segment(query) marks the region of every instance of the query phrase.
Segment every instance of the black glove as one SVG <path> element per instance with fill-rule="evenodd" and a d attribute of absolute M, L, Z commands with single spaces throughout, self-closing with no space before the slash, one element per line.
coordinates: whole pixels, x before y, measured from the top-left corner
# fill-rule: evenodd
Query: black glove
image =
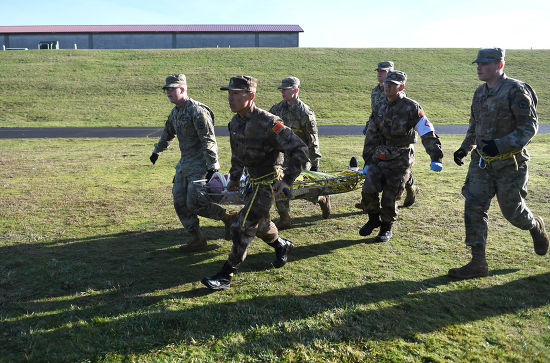
<path fill-rule="evenodd" d="M 210 181 L 210 180 L 215 172 L 219 171 L 215 169 L 210 169 L 212 170 L 208 170 L 206 176 L 206 180 L 209 181 Z"/>
<path fill-rule="evenodd" d="M 150 161 L 152 162 L 153 166 L 157 160 L 159 156 L 158 153 L 155 153 L 153 152 L 150 157 Z"/>
<path fill-rule="evenodd" d="M 454 160 L 456 164 L 460 166 L 464 164 L 464 163 L 462 160 L 463 158 L 467 156 L 467 152 L 461 148 L 460 148 L 454 152 Z"/>
<path fill-rule="evenodd" d="M 483 146 L 482 150 L 485 154 L 493 157 L 499 154 L 499 151 L 494 140 L 486 140 L 482 139 L 482 143 L 483 142 L 487 145 Z"/>
<path fill-rule="evenodd" d="M 310 171 L 313 171 L 318 172 L 319 170 L 318 166 L 314 166 L 312 165 L 310 169 Z"/>

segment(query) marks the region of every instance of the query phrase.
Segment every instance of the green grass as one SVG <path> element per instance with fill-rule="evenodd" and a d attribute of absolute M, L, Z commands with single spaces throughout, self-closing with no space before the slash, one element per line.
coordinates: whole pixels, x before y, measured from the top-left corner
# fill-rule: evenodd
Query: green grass
<path fill-rule="evenodd" d="M 294 75 L 302 80 L 301 97 L 316 113 L 320 125 L 363 124 L 370 114 L 370 91 L 376 84 L 375 67 L 378 61 L 390 59 L 409 76 L 407 86 L 408 94 L 422 105 L 430 119 L 437 124 L 467 124 L 474 89 L 480 84 L 472 61 L 478 49 L 337 49 L 293 48 L 281 49 L 250 49 L 109 50 L 72 50 L 9 52 L 0 52 L 0 127 L 131 126 L 162 126 L 172 106 L 160 90 L 167 74 L 183 72 L 187 75 L 190 96 L 210 106 L 216 114 L 219 126 L 224 124 L 233 117 L 227 105 L 226 94 L 218 89 L 227 84 L 230 76 L 249 73 L 259 79 L 257 105 L 268 109 L 282 98 L 276 88 L 284 77 Z M 523 80 L 531 84 L 539 95 L 538 111 L 541 122 L 546 123 L 550 113 L 550 87 L 550 50 L 508 50 L 506 69 L 509 76 Z"/>
<path fill-rule="evenodd" d="M 444 134 L 442 141 L 446 155 L 443 173 L 429 172 L 429 160 L 419 144 L 414 174 L 421 191 L 415 206 L 402 210 L 390 243 L 377 244 L 356 234 L 367 218 L 352 207 L 360 197 L 359 191 L 333 196 L 333 218 L 323 221 L 318 206 L 301 200 L 291 203 L 295 228 L 280 233 L 297 244 L 287 265 L 278 271 L 268 268 L 274 252 L 260 240 L 253 240 L 246 258 L 228 291 L 209 293 L 199 282 L 201 278 L 219 271 L 232 245 L 222 239 L 222 223 L 201 218 L 201 224 L 211 246 L 206 252 L 183 256 L 176 248 L 185 240 L 173 208 L 170 193 L 173 170 L 179 154 L 174 148 L 162 154 L 155 167 L 147 161 L 155 139 L 50 139 L 0 140 L 0 330 L 0 361 L 329 361 L 400 361 L 423 362 L 456 361 L 525 361 L 546 362 L 550 360 L 550 258 L 535 255 L 529 233 L 512 227 L 502 216 L 495 200 L 491 208 L 488 250 L 489 278 L 453 282 L 445 276 L 448 269 L 468 262 L 468 250 L 464 247 L 463 202 L 460 192 L 466 171 L 449 160 L 463 137 Z M 531 155 L 528 206 L 550 222 L 550 157 L 548 151 L 549 134 L 538 135 L 529 147 Z M 362 137 L 321 137 L 322 170 L 344 168 L 351 155 L 361 155 Z M 219 138 L 221 163 L 226 170 L 229 164 L 228 138 Z"/>

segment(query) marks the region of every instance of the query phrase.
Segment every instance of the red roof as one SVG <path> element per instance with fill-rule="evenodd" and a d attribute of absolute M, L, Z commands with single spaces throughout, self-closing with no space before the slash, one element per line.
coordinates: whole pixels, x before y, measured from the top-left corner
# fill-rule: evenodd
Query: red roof
<path fill-rule="evenodd" d="M 303 32 L 303 29 L 298 25 L 39 25 L 35 26 L 0 26 L 0 33 L 87 33 L 92 32 L 96 33 L 105 32 Z"/>

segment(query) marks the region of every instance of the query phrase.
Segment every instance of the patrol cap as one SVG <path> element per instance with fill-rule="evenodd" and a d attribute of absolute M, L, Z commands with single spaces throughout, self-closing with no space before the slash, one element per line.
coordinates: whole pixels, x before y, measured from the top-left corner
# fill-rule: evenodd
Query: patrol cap
<path fill-rule="evenodd" d="M 407 79 L 407 75 L 404 72 L 396 70 L 397 71 L 390 71 L 384 81 L 385 82 L 391 82 L 397 84 L 405 84 Z"/>
<path fill-rule="evenodd" d="M 471 63 L 487 63 L 504 61 L 505 57 L 505 49 L 497 48 L 485 48 L 479 50 L 478 53 L 477 58 Z"/>
<path fill-rule="evenodd" d="M 166 81 L 164 87 L 163 85 L 163 89 L 170 88 L 177 88 L 186 87 L 186 76 L 183 74 L 174 74 L 166 77 Z"/>
<path fill-rule="evenodd" d="M 279 89 L 292 89 L 299 88 L 300 84 L 300 80 L 296 77 L 287 77 L 282 80 L 281 85 L 278 86 Z"/>
<path fill-rule="evenodd" d="M 379 62 L 377 68 L 374 70 L 393 70 L 394 66 L 394 63 L 391 61 L 382 61 L 384 62 Z"/>
<path fill-rule="evenodd" d="M 229 86 L 221 87 L 220 90 L 244 90 L 250 92 L 256 92 L 257 84 L 257 79 L 251 76 L 247 76 L 241 75 L 242 76 L 231 77 L 230 79 Z"/>

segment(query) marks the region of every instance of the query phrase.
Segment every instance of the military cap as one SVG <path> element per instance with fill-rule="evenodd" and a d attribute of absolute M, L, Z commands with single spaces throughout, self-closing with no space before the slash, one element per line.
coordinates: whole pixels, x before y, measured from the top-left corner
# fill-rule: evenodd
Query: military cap
<path fill-rule="evenodd" d="M 170 88 L 177 88 L 186 87 L 186 76 L 183 74 L 174 74 L 166 77 L 166 81 L 164 87 L 163 85 L 163 89 Z"/>
<path fill-rule="evenodd" d="M 280 86 L 277 87 L 280 89 L 288 89 L 293 88 L 291 89 L 299 88 L 300 84 L 300 80 L 298 78 L 294 77 L 288 77 L 283 79 Z"/>
<path fill-rule="evenodd" d="M 404 72 L 395 70 L 397 71 L 390 71 L 384 81 L 385 82 L 390 82 L 398 84 L 405 84 L 407 79 L 407 75 Z"/>
<path fill-rule="evenodd" d="M 220 90 L 243 90 L 251 92 L 256 92 L 257 84 L 257 79 L 251 76 L 246 76 L 242 75 L 242 76 L 231 77 L 230 79 L 229 86 L 221 87 Z"/>
<path fill-rule="evenodd" d="M 393 70 L 394 66 L 394 63 L 391 61 L 384 61 L 378 63 L 378 67 L 374 70 Z"/>
<path fill-rule="evenodd" d="M 504 61 L 505 57 L 505 50 L 500 48 L 487 48 L 483 49 L 479 49 L 477 57 L 472 63 L 487 63 Z"/>

